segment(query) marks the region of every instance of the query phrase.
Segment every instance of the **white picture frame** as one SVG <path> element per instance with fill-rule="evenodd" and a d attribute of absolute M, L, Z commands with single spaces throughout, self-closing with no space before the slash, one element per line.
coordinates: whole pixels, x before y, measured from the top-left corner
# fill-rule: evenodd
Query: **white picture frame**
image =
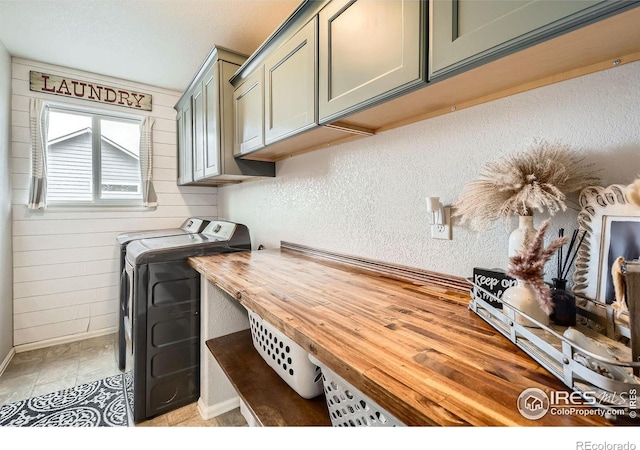
<path fill-rule="evenodd" d="M 578 215 L 579 237 L 585 234 L 584 240 L 577 254 L 573 279 L 573 292 L 602 304 L 610 304 L 614 298 L 611 276 L 611 266 L 616 257 L 621 256 L 628 260 L 640 258 L 640 208 L 630 205 L 625 196 L 626 185 L 612 185 L 607 187 L 593 186 L 583 189 L 579 197 L 580 211 Z"/>

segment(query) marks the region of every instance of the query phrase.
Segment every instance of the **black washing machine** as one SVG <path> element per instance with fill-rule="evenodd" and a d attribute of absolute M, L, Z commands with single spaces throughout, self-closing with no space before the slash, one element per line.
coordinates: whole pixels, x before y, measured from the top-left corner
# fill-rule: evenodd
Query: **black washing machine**
<path fill-rule="evenodd" d="M 185 220 L 179 228 L 160 229 L 154 230 L 138 231 L 122 233 L 116 238 L 120 251 L 120 270 L 119 309 L 117 341 L 115 347 L 116 357 L 119 369 L 124 371 L 125 367 L 125 348 L 126 344 L 124 330 L 124 311 L 126 304 L 126 292 L 127 288 L 126 284 L 125 269 L 126 248 L 129 243 L 135 240 L 198 233 L 202 232 L 211 221 L 199 218 L 192 217 Z"/>
<path fill-rule="evenodd" d="M 246 226 L 226 221 L 211 221 L 202 233 L 138 240 L 129 243 L 126 250 L 125 273 L 128 288 L 124 319 L 127 354 L 125 371 L 131 388 L 128 396 L 134 422 L 139 422 L 167 412 L 197 400 L 200 392 L 200 274 L 188 265 L 187 258 L 226 252 L 251 251 L 250 235 Z"/>

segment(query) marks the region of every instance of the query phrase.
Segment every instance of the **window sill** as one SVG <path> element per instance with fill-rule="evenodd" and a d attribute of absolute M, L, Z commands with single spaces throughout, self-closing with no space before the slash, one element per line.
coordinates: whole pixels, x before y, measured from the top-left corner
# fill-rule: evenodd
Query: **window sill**
<path fill-rule="evenodd" d="M 147 207 L 137 204 L 128 205 L 122 204 L 114 205 L 106 204 L 68 204 L 59 203 L 59 204 L 48 205 L 45 209 L 41 210 L 44 214 L 46 211 L 59 212 L 117 212 L 122 212 L 155 211 L 158 206 Z"/>

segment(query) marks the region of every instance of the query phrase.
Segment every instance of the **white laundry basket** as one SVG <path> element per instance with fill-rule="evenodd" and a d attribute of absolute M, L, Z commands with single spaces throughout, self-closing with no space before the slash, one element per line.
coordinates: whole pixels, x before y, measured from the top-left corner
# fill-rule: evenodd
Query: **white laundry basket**
<path fill-rule="evenodd" d="M 308 353 L 300 346 L 252 311 L 248 310 L 251 335 L 254 346 L 262 357 L 288 385 L 302 397 L 308 399 L 314 398 L 323 393 L 322 375 L 319 367 L 311 362 Z"/>
<path fill-rule="evenodd" d="M 309 359 L 321 368 L 325 396 L 333 427 L 392 427 L 405 426 L 402 422 L 351 385 L 310 354 Z"/>

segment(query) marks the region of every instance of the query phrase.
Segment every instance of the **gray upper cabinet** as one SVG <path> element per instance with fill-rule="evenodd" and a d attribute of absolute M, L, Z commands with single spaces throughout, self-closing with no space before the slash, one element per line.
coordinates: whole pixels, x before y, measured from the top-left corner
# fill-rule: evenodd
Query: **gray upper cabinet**
<path fill-rule="evenodd" d="M 406 92 L 425 83 L 426 75 L 426 16 L 427 2 L 414 0 L 381 1 L 365 0 L 333 0 L 319 12 L 319 114 L 321 124 L 333 121 L 359 110 Z"/>
<path fill-rule="evenodd" d="M 606 14 L 629 6 L 629 2 L 621 1 L 580 0 L 432 0 L 430 15 L 430 78 L 434 78 L 484 63 L 491 59 L 495 59 L 599 18 Z"/>
<path fill-rule="evenodd" d="M 266 145 L 317 126 L 317 19 L 314 18 L 265 60 L 265 118 L 264 139 Z"/>
<path fill-rule="evenodd" d="M 194 181 L 198 181 L 204 178 L 204 162 L 205 140 L 205 134 L 206 130 L 205 123 L 205 99 L 204 99 L 202 86 L 200 83 L 192 96 L 193 120 L 193 159 L 193 177 Z"/>
<path fill-rule="evenodd" d="M 184 185 L 193 182 L 193 171 L 192 166 L 193 162 L 192 141 L 192 119 L 191 98 L 189 98 L 181 104 L 177 106 L 177 126 L 178 170 L 178 185 Z"/>
<path fill-rule="evenodd" d="M 176 105 L 177 115 L 178 147 L 178 184 L 220 185 L 239 182 L 252 177 L 275 176 L 275 167 L 273 163 L 254 161 L 239 161 L 234 158 L 233 87 L 228 81 L 244 60 L 244 56 L 222 49 L 214 48 L 185 93 Z"/>
<path fill-rule="evenodd" d="M 224 132 L 221 128 L 222 115 L 221 86 L 221 74 L 225 69 L 226 66 L 232 66 L 234 71 L 237 66 L 223 61 L 219 61 L 205 73 L 202 84 L 205 114 L 204 112 L 206 133 L 205 138 L 205 147 L 203 153 L 203 176 L 206 178 L 217 176 L 221 174 L 221 158 L 222 152 L 225 147 L 223 142 Z"/>
<path fill-rule="evenodd" d="M 234 148 L 234 155 L 239 156 L 259 149 L 264 147 L 264 66 L 260 66 L 256 71 L 249 75 L 246 79 L 234 92 L 235 137 Z"/>
<path fill-rule="evenodd" d="M 603 69 L 609 60 L 633 61 L 640 46 L 640 0 L 302 0 L 297 8 L 243 64 L 229 79 L 235 89 L 232 102 L 235 128 L 233 153 L 240 161 L 279 161 L 295 155 L 357 139 L 531 88 L 531 83 L 547 84 L 576 76 L 576 68 L 582 73 Z"/>

